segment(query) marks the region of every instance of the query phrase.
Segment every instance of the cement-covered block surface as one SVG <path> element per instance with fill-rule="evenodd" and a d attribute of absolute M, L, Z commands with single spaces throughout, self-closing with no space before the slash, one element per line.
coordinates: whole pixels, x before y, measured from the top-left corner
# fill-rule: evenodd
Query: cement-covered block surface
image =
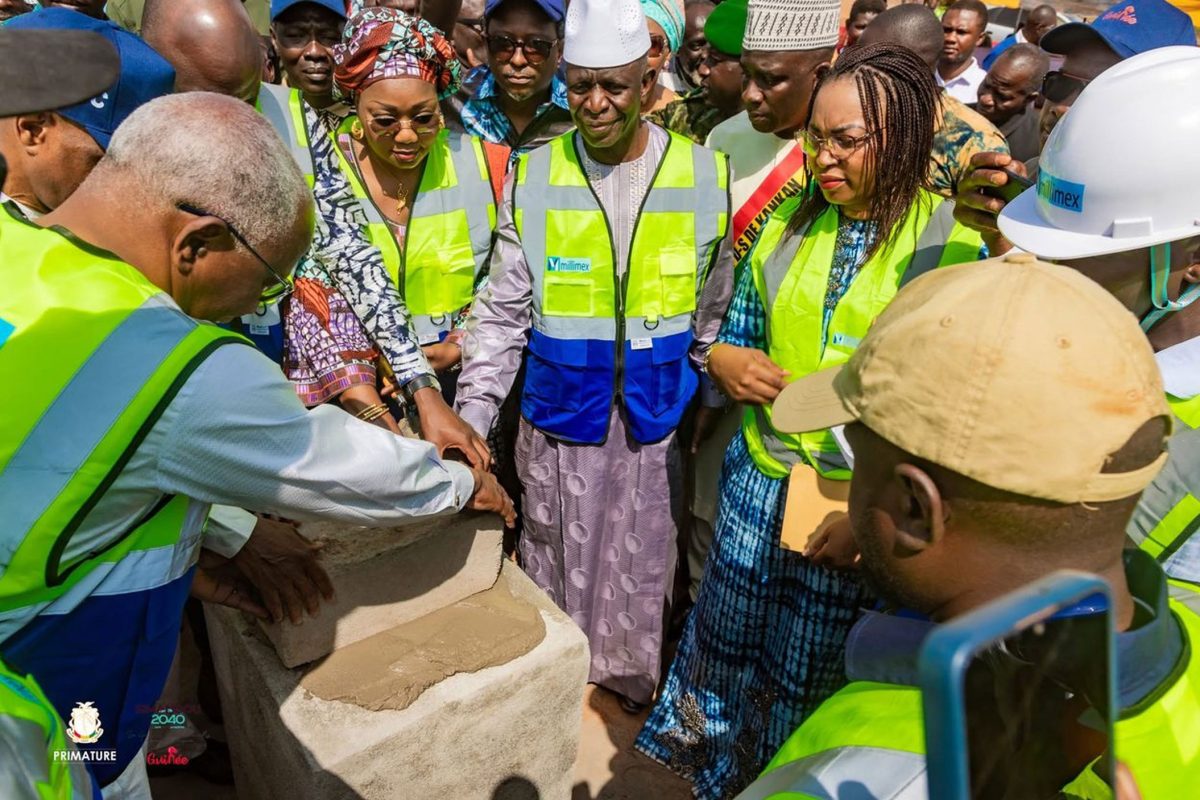
<path fill-rule="evenodd" d="M 323 603 L 319 614 L 295 625 L 288 621 L 262 625 L 285 666 L 293 667 L 309 663 L 347 645 L 418 618 L 492 586 L 499 574 L 503 533 L 496 515 L 468 513 L 429 519 L 399 528 L 371 529 L 324 522 L 301 525 L 304 536 L 323 543 L 322 562 L 335 588 L 335 601 Z"/>
<path fill-rule="evenodd" d="M 318 698 L 300 686 L 305 671 L 284 668 L 260 633 L 240 615 L 226 608 L 208 606 L 207 613 L 240 800 L 508 800 L 512 799 L 569 800 L 572 788 L 572 767 L 579 746 L 581 705 L 589 666 L 587 641 L 577 627 L 513 564 L 506 560 L 495 592 L 504 590 L 536 608 L 546 628 L 543 638 L 532 650 L 512 661 L 471 673 L 457 673 L 427 689 L 405 709 L 371 711 L 354 704 Z"/>

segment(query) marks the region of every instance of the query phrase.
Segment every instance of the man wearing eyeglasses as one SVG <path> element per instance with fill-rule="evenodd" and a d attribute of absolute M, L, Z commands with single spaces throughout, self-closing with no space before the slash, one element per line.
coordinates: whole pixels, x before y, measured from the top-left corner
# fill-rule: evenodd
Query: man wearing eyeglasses
<path fill-rule="evenodd" d="M 291 271 L 312 238 L 312 195 L 286 148 L 264 120 L 244 103 L 210 93 L 187 93 L 160 98 L 134 112 L 115 134 L 108 152 L 76 192 L 45 219 L 48 229 L 13 220 L 0 231 L 0 373 L 23 376 L 22 391 L 0 395 L 0 505 L 6 516 L 0 535 L 0 647 L 7 663 L 35 674 L 62 717 L 85 699 L 100 711 L 106 733 L 95 749 L 116 749 L 116 759 L 88 761 L 107 797 L 149 798 L 141 748 L 151 721 L 147 709 L 159 698 L 173 655 L 210 503 L 221 502 L 297 519 L 327 518 L 353 524 L 388 525 L 463 507 L 497 510 L 511 525 L 512 505 L 489 473 L 441 460 L 431 444 L 397 436 L 328 407 L 306 410 L 274 364 L 238 336 L 206 322 L 226 321 L 288 292 Z M 264 606 L 234 582 L 223 586 L 225 602 L 266 617 Z M 229 180 L 229 170 L 249 162 L 255 166 Z"/>
<path fill-rule="evenodd" d="M 542 145 L 574 127 L 568 107 L 564 82 L 558 72 L 562 54 L 562 27 L 565 11 L 563 0 L 487 0 L 484 15 L 484 37 L 487 47 L 487 63 L 469 74 L 467 82 L 478 86 L 470 99 L 449 98 L 442 104 L 447 126 L 476 136 L 498 147 L 488 154 L 491 159 L 496 152 L 508 159 L 492 165 L 494 175 L 504 175 L 520 155 Z"/>

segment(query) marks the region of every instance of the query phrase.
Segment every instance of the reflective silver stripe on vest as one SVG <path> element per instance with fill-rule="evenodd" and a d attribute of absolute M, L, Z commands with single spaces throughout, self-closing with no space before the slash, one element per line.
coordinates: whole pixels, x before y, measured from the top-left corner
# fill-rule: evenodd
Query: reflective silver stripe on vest
<path fill-rule="evenodd" d="M 60 392 L 0 474 L 0 508 L 5 509 L 5 522 L 0 541 L 0 565 L 6 564 L 37 521 L 73 479 L 105 434 L 109 431 L 166 358 L 195 328 L 197 323 L 170 304 L 165 295 L 152 296 L 111 332 Z"/>
<path fill-rule="evenodd" d="M 307 131 L 296 130 L 290 108 L 291 90 L 279 86 L 263 83 L 258 100 L 261 112 L 283 140 L 303 174 L 307 176 L 314 176 L 315 170 L 311 152 L 308 145 Z"/>
<path fill-rule="evenodd" d="M 50 754 L 47 747 L 47 731 L 39 724 L 31 720 L 0 712 L 0 798 L 38 798 L 38 793 L 33 789 L 39 784 L 49 784 L 49 762 Z M 51 709 L 47 709 L 47 716 L 56 713 Z"/>
<path fill-rule="evenodd" d="M 1126 532 L 1134 542 L 1141 546 L 1171 512 L 1190 495 L 1200 498 L 1200 429 L 1193 429 L 1177 421 L 1175 431 L 1168 443 L 1169 457 L 1163 469 L 1143 492 L 1127 525 Z M 1161 562 L 1166 562 L 1191 535 L 1200 528 L 1200 516 L 1181 520 L 1171 542 L 1160 542 L 1164 549 L 1157 558 Z"/>
<path fill-rule="evenodd" d="M 919 237 L 912 257 L 900 281 L 900 287 L 937 267 L 954 224 L 952 201 L 943 200 L 933 212 L 928 223 Z M 767 295 L 764 301 L 766 327 L 769 331 L 771 312 L 781 287 L 798 254 L 808 228 L 806 228 L 780 241 L 763 262 L 763 277 Z M 761 406 L 753 406 L 759 430 L 765 448 L 770 455 L 789 469 L 801 460 L 801 456 L 785 444 L 776 434 Z M 815 454 L 816 466 L 823 472 L 850 469 L 841 452 Z"/>
<path fill-rule="evenodd" d="M 928 223 L 918 239 L 915 251 L 900 281 L 901 287 L 938 266 L 948 239 L 955 224 L 953 216 L 954 201 L 943 200 L 933 212 Z M 808 228 L 781 240 L 763 263 L 764 281 L 767 293 L 765 308 L 768 318 L 781 286 L 798 254 Z"/>
<path fill-rule="evenodd" d="M 1195 614 L 1200 615 L 1200 591 L 1187 588 L 1168 583 L 1168 592 L 1170 598 L 1184 605 Z"/>
<path fill-rule="evenodd" d="M 921 754 L 883 748 L 848 746 L 818 753 L 783 765 L 760 778 L 738 796 L 735 800 L 766 800 L 774 795 L 790 792 L 820 800 L 929 800 L 925 757 Z"/>
<path fill-rule="evenodd" d="M 605 213 L 590 186 L 550 185 L 551 148 L 547 146 L 532 151 L 525 159 L 523 182 L 513 186 L 513 205 L 522 211 L 521 243 L 532 278 L 533 328 L 549 336 L 562 339 L 615 339 L 617 326 L 613 318 L 547 317 L 541 313 L 546 259 L 546 216 L 549 211 L 580 211 Z M 643 212 L 678 212 L 694 214 L 695 242 L 697 246 L 702 242 L 718 240 L 720 215 L 726 215 L 728 224 L 728 193 L 719 189 L 716 156 L 710 151 L 693 145 L 692 154 L 694 188 L 650 187 L 644 200 Z M 626 318 L 626 340 L 663 337 L 692 329 L 691 313 L 661 318 L 652 324 L 639 315 Z M 710 252 L 707 263 L 698 264 L 698 270 L 707 270 L 714 256 Z M 686 145 L 670 139 L 667 148 Z"/>

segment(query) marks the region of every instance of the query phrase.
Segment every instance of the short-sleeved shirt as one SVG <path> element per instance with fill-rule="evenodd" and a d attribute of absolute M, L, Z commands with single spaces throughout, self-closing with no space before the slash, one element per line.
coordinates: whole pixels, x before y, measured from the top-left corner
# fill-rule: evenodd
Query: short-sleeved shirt
<path fill-rule="evenodd" d="M 942 119 L 935 132 L 932 154 L 931 190 L 946 197 L 952 197 L 957 191 L 958 183 L 971 171 L 970 158 L 977 152 L 992 152 L 1009 153 L 1009 148 L 1003 136 L 998 129 L 978 113 L 948 94 L 942 93 Z"/>
<path fill-rule="evenodd" d="M 648 114 L 647 118 L 668 130 L 684 135 L 697 144 L 704 144 L 713 129 L 730 116 L 706 102 L 704 89 L 695 89 L 678 97 L 663 108 Z"/>

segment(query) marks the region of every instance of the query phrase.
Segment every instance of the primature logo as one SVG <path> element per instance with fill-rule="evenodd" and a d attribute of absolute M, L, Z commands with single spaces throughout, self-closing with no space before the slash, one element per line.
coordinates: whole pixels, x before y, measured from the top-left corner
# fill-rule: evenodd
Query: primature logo
<path fill-rule="evenodd" d="M 93 705 L 93 701 L 77 702 L 76 707 L 72 710 L 67 729 L 67 735 L 74 742 L 78 744 L 91 744 L 97 742 L 104 733 L 101 723 L 99 712 Z"/>

